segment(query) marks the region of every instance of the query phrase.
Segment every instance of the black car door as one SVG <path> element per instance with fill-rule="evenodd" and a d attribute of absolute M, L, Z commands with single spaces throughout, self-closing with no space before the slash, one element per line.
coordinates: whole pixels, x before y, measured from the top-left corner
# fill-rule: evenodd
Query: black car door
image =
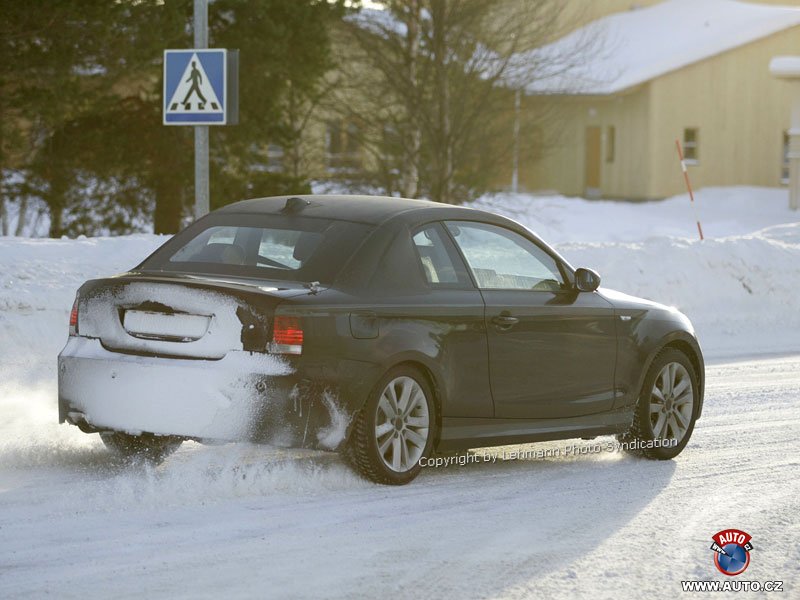
<path fill-rule="evenodd" d="M 555 257 L 532 240 L 514 231 L 495 225 L 465 221 L 447 222 L 447 228 L 458 246 L 484 299 L 489 352 L 490 381 L 496 418 L 555 418 L 577 416 L 609 410 L 614 402 L 614 372 L 616 360 L 616 337 L 613 307 L 597 293 L 577 292 L 564 278 L 564 271 Z"/>
<path fill-rule="evenodd" d="M 488 353 L 484 303 L 448 234 L 440 222 L 432 222 L 410 230 L 401 225 L 389 249 L 381 254 L 380 265 L 371 284 L 376 295 L 371 298 L 368 313 L 379 323 L 380 335 L 371 346 L 373 357 L 381 361 L 414 350 L 414 354 L 427 356 L 439 375 L 441 410 L 442 417 L 492 417 L 494 412 L 486 357 Z"/>

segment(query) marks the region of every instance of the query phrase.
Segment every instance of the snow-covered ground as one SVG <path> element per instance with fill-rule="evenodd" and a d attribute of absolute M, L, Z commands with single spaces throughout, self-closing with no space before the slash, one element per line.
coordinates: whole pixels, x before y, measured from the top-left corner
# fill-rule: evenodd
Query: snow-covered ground
<path fill-rule="evenodd" d="M 715 239 L 747 235 L 772 226 L 800 222 L 800 212 L 792 211 L 788 208 L 788 193 L 786 189 L 738 186 L 705 188 L 695 192 L 696 207 L 692 207 L 688 194 L 682 194 L 665 200 L 642 202 L 623 202 L 611 200 L 587 200 L 556 195 L 500 194 L 483 196 L 469 206 L 505 215 L 526 225 L 550 244 L 585 243 L 644 242 L 666 237 L 695 241 L 699 238 L 695 222 L 695 214 L 700 219 L 706 239 Z"/>
<path fill-rule="evenodd" d="M 478 204 L 516 218 L 556 245 L 573 265 L 598 268 L 607 286 L 677 305 L 693 318 L 710 361 L 705 412 L 686 451 L 672 462 L 654 463 L 595 449 L 594 442 L 557 442 L 529 446 L 535 450 L 560 450 L 561 456 L 427 469 L 413 485 L 398 489 L 374 486 L 353 475 L 336 456 L 242 445 L 207 447 L 189 443 L 159 468 L 114 463 L 97 438 L 56 423 L 56 355 L 66 339 L 67 317 L 76 289 L 85 279 L 131 268 L 166 239 L 150 235 L 74 240 L 0 239 L 0 571 L 0 598 L 140 596 L 202 598 L 442 597 L 465 598 L 675 597 L 682 579 L 717 579 L 709 539 L 723 527 L 737 527 L 753 535 L 752 561 L 746 580 L 784 580 L 788 598 L 800 594 L 797 562 L 800 504 L 797 428 L 800 417 L 800 216 L 787 210 L 786 191 L 751 188 L 702 189 L 697 197 L 708 240 L 696 242 L 692 212 L 685 197 L 649 204 L 619 204 L 552 197 L 502 196 L 481 199 Z M 563 456 L 574 443 L 586 453 Z"/>
<path fill-rule="evenodd" d="M 674 461 L 655 463 L 605 451 L 573 456 L 472 464 L 424 471 L 412 485 L 402 488 L 377 487 L 357 478 L 333 455 L 282 454 L 250 446 L 201 447 L 189 443 L 158 469 L 113 464 L 94 437 L 73 432 L 18 453 L 3 449 L 0 476 L 0 597 L 7 598 L 309 598 L 676 598 L 683 579 L 722 579 L 713 566 L 711 535 L 732 526 L 753 534 L 752 563 L 744 577 L 749 580 L 784 580 L 788 599 L 800 594 L 797 543 L 800 538 L 797 439 L 800 357 L 720 363 L 709 367 L 707 405 L 688 448 Z M 537 449 L 566 449 L 572 441 L 533 445 Z M 593 451 L 593 442 L 578 442 L 578 447 Z"/>

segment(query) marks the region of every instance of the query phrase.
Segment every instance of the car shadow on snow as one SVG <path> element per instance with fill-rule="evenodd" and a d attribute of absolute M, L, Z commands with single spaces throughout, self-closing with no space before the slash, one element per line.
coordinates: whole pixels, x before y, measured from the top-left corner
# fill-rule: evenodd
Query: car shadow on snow
<path fill-rule="evenodd" d="M 491 597 L 525 595 L 535 590 L 535 582 L 552 573 L 568 591 L 582 576 L 573 566 L 637 517 L 670 483 L 676 469 L 676 461 L 651 461 L 607 450 L 595 452 L 597 442 L 567 441 L 471 451 L 478 458 L 460 464 L 425 469 L 413 484 L 376 497 L 372 502 L 393 504 L 389 510 L 403 516 L 416 510 L 419 514 L 413 521 L 398 519 L 394 526 L 384 518 L 374 540 L 359 540 L 380 548 L 382 537 L 390 536 L 396 548 L 416 543 L 417 553 L 400 576 L 390 567 L 393 549 L 375 552 L 365 570 L 388 582 L 390 594 L 397 597 L 415 597 L 413 581 L 429 581 L 426 596 Z M 535 452 L 576 445 L 579 454 L 536 459 Z M 504 453 L 513 458 L 485 462 L 483 453 Z M 515 458 L 513 453 L 528 450 L 533 458 Z M 626 577 L 626 573 L 607 573 L 607 577 Z M 603 446 L 614 438 L 599 438 Z M 615 549 L 627 553 L 631 549 Z M 581 453 L 581 448 L 593 450 Z"/>
<path fill-rule="evenodd" d="M 606 449 L 613 438 L 600 438 L 594 441 L 569 440 L 472 451 L 451 456 L 475 456 L 435 468 L 426 468 L 412 484 L 395 488 L 372 484 L 354 475 L 335 454 L 250 448 L 243 453 L 232 445 L 227 457 L 217 455 L 218 449 L 173 457 L 165 468 L 179 473 L 187 465 L 210 461 L 205 474 L 213 473 L 225 487 L 235 485 L 240 492 L 272 494 L 277 490 L 304 497 L 303 502 L 275 497 L 265 503 L 263 511 L 277 510 L 281 515 L 281 529 L 293 534 L 272 538 L 271 547 L 281 549 L 277 554 L 265 547 L 261 559 L 284 577 L 302 576 L 298 555 L 303 565 L 325 564 L 327 572 L 343 573 L 334 585 L 321 574 L 306 580 L 303 597 L 352 597 L 379 584 L 382 595 L 400 598 L 529 596 L 543 577 L 555 577 L 566 591 L 576 586 L 582 575 L 575 565 L 632 522 L 670 484 L 678 464 L 674 461 L 649 461 Z M 537 453 L 561 449 L 561 455 L 540 458 Z M 607 572 L 606 577 L 627 577 L 626 573 Z M 353 568 L 352 555 L 359 555 L 358 568 Z M 482 457 L 494 453 L 499 457 L 493 462 Z M 314 546 L 302 542 L 313 534 Z M 288 512 L 275 506 L 287 503 Z M 631 553 L 628 548 L 608 550 Z M 566 447 L 575 449 L 565 457 Z"/>
<path fill-rule="evenodd" d="M 178 506 L 236 515 L 241 504 L 226 504 L 231 498 L 254 498 L 246 504 L 253 517 L 237 521 L 246 538 L 267 536 L 271 543 L 249 548 L 257 560 L 288 581 L 306 575 L 310 564 L 327 566 L 319 575 L 306 580 L 301 597 L 336 597 L 325 573 L 337 573 L 335 593 L 351 597 L 379 585 L 382 595 L 400 598 L 527 596 L 544 577 L 554 578 L 567 593 L 576 586 L 582 575 L 576 565 L 637 518 L 671 484 L 677 461 L 648 461 L 615 452 L 582 452 L 596 443 L 568 441 L 476 450 L 463 463 L 424 469 L 419 478 L 407 486 L 394 488 L 372 484 L 355 475 L 336 454 L 278 449 L 244 444 L 210 447 L 189 443 L 158 467 L 117 461 L 99 444 L 64 448 L 39 464 L 46 469 L 58 468 L 57 487 L 60 508 L 74 514 L 163 509 Z M 2 496 L 7 504 L 23 503 L 31 490 L 20 486 Z M 577 445 L 575 454 L 537 458 L 536 452 Z M 218 526 L 216 519 L 200 519 L 195 528 L 213 530 Z M 280 515 L 278 521 L 257 517 L 258 513 Z M 482 459 L 487 452 L 500 456 L 493 462 Z M 626 573 L 604 572 L 605 577 L 626 577 Z M 635 548 L 608 549 L 636 554 Z M 353 567 L 353 556 L 358 556 L 358 568 Z"/>

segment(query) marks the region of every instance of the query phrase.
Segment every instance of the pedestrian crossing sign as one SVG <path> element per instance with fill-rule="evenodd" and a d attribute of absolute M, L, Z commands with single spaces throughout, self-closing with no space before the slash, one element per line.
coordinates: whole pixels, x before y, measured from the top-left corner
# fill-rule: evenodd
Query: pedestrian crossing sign
<path fill-rule="evenodd" d="M 164 94 L 163 125 L 221 125 L 232 124 L 229 102 L 230 60 L 227 49 L 187 49 L 183 50 L 164 50 Z"/>

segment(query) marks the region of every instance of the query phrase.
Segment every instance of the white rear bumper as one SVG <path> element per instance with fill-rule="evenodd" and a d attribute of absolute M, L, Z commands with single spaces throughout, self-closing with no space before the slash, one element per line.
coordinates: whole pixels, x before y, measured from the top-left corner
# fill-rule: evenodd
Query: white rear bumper
<path fill-rule="evenodd" d="M 145 432 L 205 439 L 230 440 L 247 440 L 280 386 L 269 386 L 270 379 L 291 374 L 291 367 L 280 359 L 269 355 L 232 350 L 219 360 L 199 360 L 142 356 L 112 352 L 104 349 L 98 339 L 71 337 L 58 358 L 59 401 L 69 420 L 75 422 L 83 420 L 92 427 L 134 433 Z"/>

